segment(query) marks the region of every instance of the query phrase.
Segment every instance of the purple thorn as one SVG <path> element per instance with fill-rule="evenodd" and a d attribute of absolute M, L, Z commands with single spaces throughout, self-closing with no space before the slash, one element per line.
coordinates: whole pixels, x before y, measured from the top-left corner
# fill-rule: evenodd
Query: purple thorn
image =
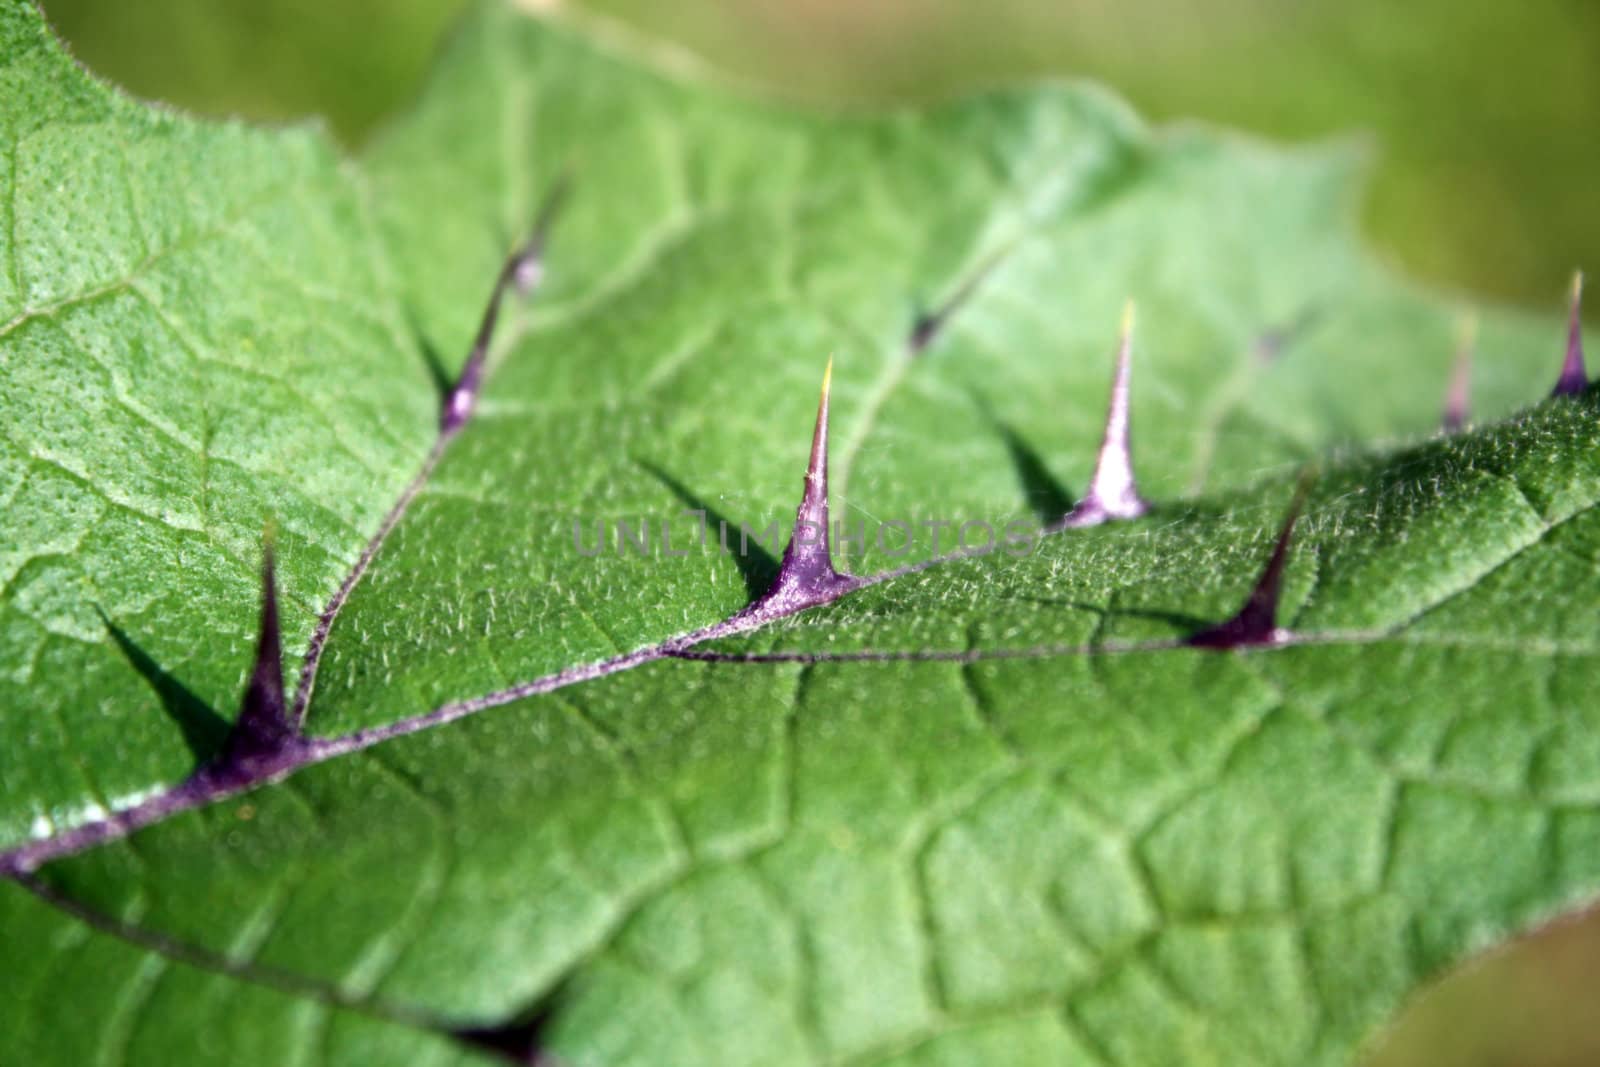
<path fill-rule="evenodd" d="M 300 744 L 297 728 L 288 715 L 285 697 L 280 628 L 276 591 L 273 539 L 270 527 L 266 535 L 262 569 L 262 602 L 255 665 L 246 688 L 239 715 L 216 763 L 199 773 L 203 775 L 254 775 L 258 768 L 276 762 Z"/>
<path fill-rule="evenodd" d="M 1551 394 L 1553 397 L 1572 396 L 1580 394 L 1586 389 L 1588 382 L 1585 366 L 1582 338 L 1581 306 L 1583 275 L 1580 270 L 1574 274 L 1571 290 L 1567 348 L 1561 372 Z"/>
<path fill-rule="evenodd" d="M 1476 338 L 1477 324 L 1476 315 L 1468 314 L 1462 320 L 1455 362 L 1441 421 L 1442 430 L 1447 433 L 1457 432 L 1465 426 L 1470 416 L 1470 391 L 1472 364 Z"/>
<path fill-rule="evenodd" d="M 1132 519 L 1144 515 L 1150 507 L 1138 492 L 1132 467 L 1129 411 L 1130 407 L 1131 341 L 1134 318 L 1134 306 L 1131 299 L 1125 307 L 1104 431 L 1093 475 L 1085 495 L 1071 511 L 1049 527 L 1052 531 L 1067 528 L 1086 527 L 1109 521 Z"/>
<path fill-rule="evenodd" d="M 1302 479 L 1267 564 L 1245 602 L 1233 617 L 1190 636 L 1185 642 L 1188 646 L 1214 650 L 1227 650 L 1244 647 L 1276 646 L 1289 639 L 1289 632 L 1277 626 L 1277 611 L 1281 595 L 1283 577 L 1295 525 L 1303 505 L 1309 482 Z"/>
<path fill-rule="evenodd" d="M 828 433 L 832 362 L 830 357 L 824 377 L 803 492 L 790 541 L 784 552 L 776 579 L 762 596 L 741 615 L 773 618 L 832 600 L 856 587 L 858 580 L 835 571 L 831 558 L 828 491 Z"/>
<path fill-rule="evenodd" d="M 470 353 L 456 381 L 445 398 L 441 418 L 441 436 L 450 437 L 460 430 L 471 417 L 481 390 L 487 357 L 496 327 L 501 304 L 507 289 L 514 288 L 520 295 L 528 295 L 543 280 L 544 256 L 549 231 L 568 186 L 568 175 L 564 171 L 552 186 L 541 207 L 528 239 L 508 256 L 498 277 L 485 310 Z"/>

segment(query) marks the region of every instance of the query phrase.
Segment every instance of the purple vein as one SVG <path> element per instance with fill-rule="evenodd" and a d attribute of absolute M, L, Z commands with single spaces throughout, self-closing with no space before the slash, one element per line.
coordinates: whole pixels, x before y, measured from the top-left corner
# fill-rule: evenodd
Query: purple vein
<path fill-rule="evenodd" d="M 296 731 L 302 727 L 311 697 L 321 657 L 338 615 L 389 535 L 405 514 L 414 498 L 430 477 L 447 447 L 450 436 L 442 432 L 434 442 L 419 468 L 406 485 L 319 616 L 308 644 L 289 714 L 289 722 Z"/>
<path fill-rule="evenodd" d="M 791 664 L 921 662 L 947 662 L 967 664 L 990 660 L 1033 659 L 1078 655 L 1120 654 L 1184 648 L 1184 642 L 1177 639 L 1159 639 L 1146 642 L 1053 644 L 1011 649 L 906 649 L 817 652 L 800 650 L 742 653 L 686 648 L 669 653 L 676 659 L 721 664 Z"/>
<path fill-rule="evenodd" d="M 310 739 L 254 764 L 248 776 L 200 772 L 182 782 L 102 818 L 0 852 L 0 877 L 21 878 L 45 863 L 120 839 L 153 824 L 279 781 L 307 767 L 504 705 L 671 657 L 699 643 L 746 632 L 781 617 L 842 597 L 848 589 L 832 590 L 817 602 L 776 606 L 764 611 L 748 610 L 726 620 L 621 655 L 556 671 L 489 694 L 443 704 L 428 712 L 338 736 Z"/>
<path fill-rule="evenodd" d="M 1078 656 L 1109 656 L 1189 650 L 1199 655 L 1217 654 L 1190 639 L 1177 637 L 1118 642 L 1051 643 L 1011 648 L 922 649 L 865 649 L 841 651 L 776 650 L 769 652 L 728 652 L 706 649 L 681 648 L 667 654 L 676 659 L 720 665 L 755 665 L 924 662 L 970 664 L 993 661 L 1040 660 Z M 1552 642 L 1525 643 L 1497 639 L 1491 635 L 1420 632 L 1409 633 L 1402 627 L 1305 632 L 1281 630 L 1271 642 L 1235 645 L 1223 650 L 1225 654 L 1248 654 L 1300 647 L 1362 646 L 1392 643 L 1417 646 L 1555 656 L 1600 656 L 1600 647 Z"/>
<path fill-rule="evenodd" d="M 1042 645 L 1017 649 L 911 650 L 862 650 L 846 652 L 781 651 L 766 653 L 736 653 L 697 649 L 701 643 L 754 630 L 782 616 L 833 602 L 850 592 L 893 576 L 889 572 L 860 579 L 851 590 L 830 594 L 826 600 L 762 617 L 749 612 L 620 656 L 560 670 L 499 691 L 442 705 L 432 711 L 340 736 L 309 740 L 245 779 L 195 777 L 98 820 L 0 852 L 0 877 L 23 878 L 45 863 L 121 839 L 154 823 L 279 781 L 307 767 L 461 719 L 476 713 L 576 684 L 596 680 L 659 660 L 674 659 L 726 664 L 810 664 L 832 662 L 959 662 L 1127 654 L 1192 648 L 1186 639 L 1170 638 L 1124 643 Z M 1376 630 L 1326 633 L 1282 633 L 1265 649 L 1322 644 L 1365 644 L 1400 639 L 1393 632 Z"/>
<path fill-rule="evenodd" d="M 437 466 L 449 444 L 470 420 L 482 387 L 488 357 L 504 297 L 513 288 L 523 295 L 531 295 L 542 279 L 549 228 L 565 195 L 566 177 L 561 176 L 546 197 L 527 240 L 506 258 L 493 288 L 468 357 L 443 402 L 438 431 L 418 470 L 410 479 L 319 616 L 309 642 L 289 713 L 289 723 L 297 732 L 303 725 L 321 658 L 336 619 L 388 537 Z"/>

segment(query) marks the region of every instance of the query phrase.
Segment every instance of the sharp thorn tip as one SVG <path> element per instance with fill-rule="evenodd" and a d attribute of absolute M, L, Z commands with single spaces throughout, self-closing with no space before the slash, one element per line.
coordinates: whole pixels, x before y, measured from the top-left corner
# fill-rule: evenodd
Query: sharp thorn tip
<path fill-rule="evenodd" d="M 1584 277 L 1581 270 L 1574 273 L 1571 290 L 1566 350 L 1560 374 L 1551 394 L 1555 397 L 1574 396 L 1583 392 L 1589 386 L 1583 348 L 1581 303 Z"/>
<path fill-rule="evenodd" d="M 1093 525 L 1108 521 L 1138 518 L 1148 512 L 1149 506 L 1138 491 L 1132 464 L 1130 418 L 1131 340 L 1133 304 L 1130 299 L 1124 311 L 1123 331 L 1117 349 L 1103 433 L 1090 483 L 1078 505 L 1047 528 L 1052 530 Z"/>
<path fill-rule="evenodd" d="M 777 575 L 766 592 L 745 611 L 744 616 L 775 618 L 836 598 L 855 586 L 855 580 L 837 571 L 832 565 L 828 493 L 828 423 L 833 359 L 831 355 L 824 371 L 817 418 L 801 496 L 790 541 L 784 552 Z"/>

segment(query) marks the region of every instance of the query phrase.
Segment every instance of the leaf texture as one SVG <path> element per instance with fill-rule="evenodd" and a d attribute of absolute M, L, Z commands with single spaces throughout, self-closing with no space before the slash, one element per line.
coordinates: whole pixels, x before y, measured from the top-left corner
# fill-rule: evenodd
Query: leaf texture
<path fill-rule="evenodd" d="M 1082 492 L 1094 463 L 1122 300 L 1139 303 L 1131 421 L 1145 517 L 1033 539 L 1030 551 L 945 558 L 785 619 L 591 677 L 326 760 L 53 863 L 0 891 L 7 964 L 0 1058 L 21 1062 L 484 1063 L 486 1035 L 520 1034 L 561 1064 L 1347 1063 L 1412 990 L 1445 967 L 1600 890 L 1600 518 L 1595 392 L 1544 402 L 1566 343 L 1556 319 L 1483 313 L 1469 431 L 1438 436 L 1461 307 L 1409 287 L 1364 257 L 1348 219 L 1353 166 L 1343 149 L 1275 150 L 1200 128 L 1153 132 L 1092 87 L 1048 85 L 876 116 L 796 114 L 488 4 L 459 29 L 421 102 L 359 160 L 341 160 L 320 131 L 201 123 L 125 100 L 70 64 L 28 4 L 0 7 L 5 153 L 1 271 L 0 843 L 46 840 L 173 789 L 221 750 L 253 663 L 262 521 L 276 521 L 280 615 L 291 680 L 318 616 L 437 443 L 442 382 L 454 380 L 502 261 L 564 172 L 571 176 L 535 300 L 506 306 L 474 417 L 443 449 L 332 626 L 304 724 L 312 744 L 344 740 L 527 682 L 654 648 L 738 613 L 771 581 L 773 560 L 718 552 L 717 521 L 789 531 L 823 366 L 833 354 L 832 494 L 841 569 L 861 576 L 950 554 L 965 522 L 1048 524 Z M 1179 646 L 1237 608 L 1263 565 L 1304 465 L 1317 467 L 1284 578 L 1285 647 L 1221 653 Z M 651 523 L 652 552 L 578 551 L 619 520 Z M 903 555 L 873 536 L 892 520 L 911 527 Z"/>

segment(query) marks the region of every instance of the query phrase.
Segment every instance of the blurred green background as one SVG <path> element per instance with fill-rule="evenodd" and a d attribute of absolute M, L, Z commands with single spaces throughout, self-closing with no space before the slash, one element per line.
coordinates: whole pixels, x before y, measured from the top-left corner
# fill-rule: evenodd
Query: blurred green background
<path fill-rule="evenodd" d="M 1383 252 L 1419 277 L 1537 307 L 1556 308 L 1572 268 L 1600 266 L 1600 211 L 1594 210 L 1593 177 L 1600 169 L 1600 2 L 1573 0 L 987 0 L 567 0 L 703 54 L 718 66 L 788 96 L 825 101 L 901 101 L 1053 72 L 1092 77 L 1115 87 L 1151 118 L 1198 117 L 1279 138 L 1304 139 L 1362 130 L 1371 135 L 1379 164 L 1363 208 L 1368 232 Z M 43 6 L 84 62 L 138 93 L 201 111 L 277 118 L 320 112 L 353 144 L 416 89 L 437 39 L 464 0 L 43 0 Z"/>
<path fill-rule="evenodd" d="M 1414 275 L 1472 292 L 1555 311 L 1574 266 L 1600 267 L 1600 217 L 1591 194 L 1600 159 L 1600 1 L 1575 0 L 1000 0 L 581 0 L 585 10 L 696 51 L 722 69 L 783 96 L 826 103 L 915 100 L 1047 73 L 1106 81 L 1153 120 L 1196 117 L 1292 141 L 1362 131 L 1370 136 L 1377 166 L 1363 207 L 1367 232 L 1379 249 Z M 277 119 L 320 113 L 353 146 L 416 91 L 438 39 L 465 0 L 42 0 L 49 16 L 83 62 L 138 94 L 202 112 Z M 1600 1063 L 1600 1024 L 1592 1010 L 1600 983 L 1600 914 L 1591 913 L 1501 951 L 1428 992 L 1380 1044 L 1368 1067 L 1564 1067 Z"/>

